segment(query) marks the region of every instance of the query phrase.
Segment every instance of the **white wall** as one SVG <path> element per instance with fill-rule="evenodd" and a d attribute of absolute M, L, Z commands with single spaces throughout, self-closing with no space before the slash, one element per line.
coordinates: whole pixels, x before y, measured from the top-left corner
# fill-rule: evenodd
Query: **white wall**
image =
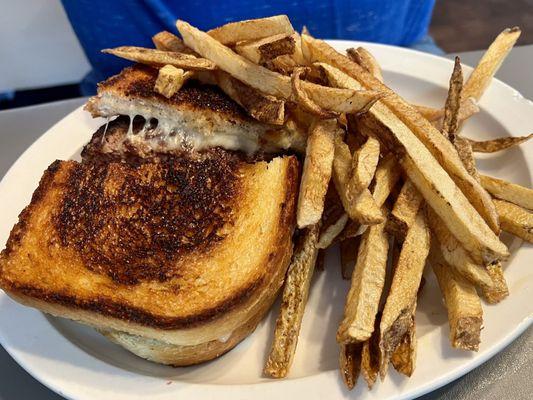
<path fill-rule="evenodd" d="M 0 92 L 17 89 L 26 89 L 78 82 L 91 69 L 71 27 L 59 0 L 0 0 Z"/>

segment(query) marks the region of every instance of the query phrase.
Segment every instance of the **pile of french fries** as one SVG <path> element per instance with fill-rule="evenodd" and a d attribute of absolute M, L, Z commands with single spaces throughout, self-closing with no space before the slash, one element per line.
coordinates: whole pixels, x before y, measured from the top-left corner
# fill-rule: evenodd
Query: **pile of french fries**
<path fill-rule="evenodd" d="M 353 388 L 361 373 L 371 389 L 379 374 L 383 380 L 390 363 L 401 373 L 410 376 L 416 365 L 416 305 L 426 263 L 430 265 L 438 281 L 448 312 L 451 346 L 466 350 L 478 351 L 483 323 L 482 299 L 495 304 L 509 295 L 501 264 L 510 254 L 499 238 L 501 229 L 533 244 L 533 190 L 492 177 L 482 175 L 476 170 L 475 154 L 501 151 L 527 141 L 533 135 L 478 142 L 461 134 L 468 117 L 480 111 L 477 103 L 521 33 L 518 28 L 506 29 L 495 39 L 465 83 L 458 57 L 451 75 L 448 96 L 441 109 L 409 104 L 384 84 L 380 65 L 365 48 L 349 49 L 345 55 L 306 32 L 296 33 L 286 15 L 232 23 L 204 32 L 183 21 L 176 21 L 182 39 L 166 31 L 152 37 L 156 49 L 124 47 L 104 51 L 160 69 L 155 90 L 168 98 L 172 97 L 189 78 L 217 85 L 258 121 L 287 128 L 278 140 L 301 154 L 304 159 L 297 210 L 298 242 L 286 278 L 281 309 L 277 320 L 272 347 L 264 370 L 266 375 L 277 378 L 287 377 L 295 353 L 301 324 L 315 266 L 323 250 L 333 246 L 341 252 L 342 276 L 352 281 L 336 337 L 340 347 L 340 372 L 347 386 Z"/>

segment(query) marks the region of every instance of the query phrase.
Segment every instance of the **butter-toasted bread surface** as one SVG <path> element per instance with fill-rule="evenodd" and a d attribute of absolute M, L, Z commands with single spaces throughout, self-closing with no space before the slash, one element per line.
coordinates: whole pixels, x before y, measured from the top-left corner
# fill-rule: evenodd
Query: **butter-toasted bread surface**
<path fill-rule="evenodd" d="M 269 162 L 246 163 L 233 153 L 215 150 L 203 155 L 155 159 L 137 165 L 121 162 L 83 164 L 73 161 L 56 161 L 46 171 L 29 205 L 21 214 L 0 257 L 0 286 L 15 299 L 50 313 L 74 319 L 98 327 L 113 329 L 178 344 L 202 343 L 230 333 L 261 308 L 262 299 L 272 298 L 272 291 L 279 290 L 292 250 L 291 238 L 294 226 L 294 208 L 298 177 L 297 160 L 293 157 L 278 157 Z"/>

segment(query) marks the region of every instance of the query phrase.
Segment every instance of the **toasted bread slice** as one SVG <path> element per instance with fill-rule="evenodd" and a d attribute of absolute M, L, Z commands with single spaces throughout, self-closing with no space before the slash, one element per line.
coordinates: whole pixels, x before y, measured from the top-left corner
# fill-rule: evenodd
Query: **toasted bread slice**
<path fill-rule="evenodd" d="M 189 81 L 169 99 L 153 90 L 158 73 L 156 69 L 140 65 L 135 65 L 125 69 L 119 74 L 99 84 L 97 95 L 88 100 L 86 108 L 95 117 L 111 117 L 122 115 L 133 117 L 137 115 L 149 121 L 153 119 L 158 121 L 157 140 L 148 140 L 147 144 L 156 150 L 165 150 L 178 147 L 192 148 L 196 150 L 219 146 L 229 150 L 240 150 L 250 153 L 266 148 L 278 149 L 285 145 L 271 140 L 281 133 L 291 136 L 284 127 L 261 123 L 248 116 L 244 110 L 215 86 L 201 84 L 196 81 Z M 139 140 L 153 139 L 143 134 L 135 136 Z"/>
<path fill-rule="evenodd" d="M 232 153 L 218 150 L 203 156 L 153 159 L 137 165 L 125 163 L 78 163 L 74 161 L 56 161 L 46 171 L 29 205 L 21 214 L 0 257 L 0 287 L 17 301 L 52 314 L 76 320 L 107 331 L 120 331 L 174 345 L 195 346 L 217 340 L 221 342 L 268 309 L 282 283 L 292 252 L 291 238 L 294 227 L 294 208 L 297 189 L 297 160 L 293 157 L 278 157 L 269 162 L 246 163 Z"/>

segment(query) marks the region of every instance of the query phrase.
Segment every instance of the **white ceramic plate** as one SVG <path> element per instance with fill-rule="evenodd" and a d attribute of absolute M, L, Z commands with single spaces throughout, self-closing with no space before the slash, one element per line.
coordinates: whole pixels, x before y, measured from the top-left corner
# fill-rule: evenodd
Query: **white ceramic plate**
<path fill-rule="evenodd" d="M 91 329 L 73 322 L 51 317 L 14 303 L 4 293 L 0 293 L 0 342 L 19 364 L 42 383 L 66 397 L 74 399 L 173 399 L 179 398 L 266 399 L 279 397 L 317 399 L 351 398 L 366 399 L 402 399 L 416 397 L 434 389 L 466 373 L 498 352 L 531 324 L 533 312 L 533 273 L 529 265 L 533 256 L 533 247 L 508 236 L 503 236 L 513 255 L 504 268 L 511 293 L 510 297 L 497 306 L 485 306 L 485 327 L 479 352 L 470 353 L 452 349 L 449 344 L 446 312 L 433 277 L 429 272 L 416 315 L 417 333 L 419 338 L 417 368 L 410 380 L 399 375 L 391 367 L 389 376 L 369 392 L 361 381 L 352 394 L 346 390 L 337 370 L 338 347 L 335 341 L 335 332 L 342 313 L 348 283 L 340 279 L 338 260 L 335 254 L 328 254 L 325 272 L 316 273 L 302 328 L 294 364 L 289 379 L 276 381 L 263 378 L 261 372 L 270 342 L 278 305 L 251 336 L 222 358 L 200 366 L 174 369 L 147 362 L 112 344 Z M 0 219 L 0 243 L 4 244 L 20 211 L 29 201 L 43 171 L 54 159 L 78 158 L 79 151 L 102 121 L 94 120 L 80 108 L 66 117 L 47 132 L 28 149 L 12 167 L 0 184 L 0 201 L 2 208 Z M 382 45 L 363 44 L 373 52 L 383 67 L 386 82 L 411 102 L 440 107 L 445 99 L 452 64 L 449 60 L 410 50 Z M 530 132 L 533 104 L 502 82 L 494 81 L 480 104 L 482 111 L 468 122 L 466 132 L 473 138 L 489 138 L 508 135 L 522 135 Z M 483 171 L 531 187 L 533 145 L 527 144 L 517 149 L 482 157 L 478 167 Z M 340 50 L 359 45 L 355 42 L 331 41 Z"/>

